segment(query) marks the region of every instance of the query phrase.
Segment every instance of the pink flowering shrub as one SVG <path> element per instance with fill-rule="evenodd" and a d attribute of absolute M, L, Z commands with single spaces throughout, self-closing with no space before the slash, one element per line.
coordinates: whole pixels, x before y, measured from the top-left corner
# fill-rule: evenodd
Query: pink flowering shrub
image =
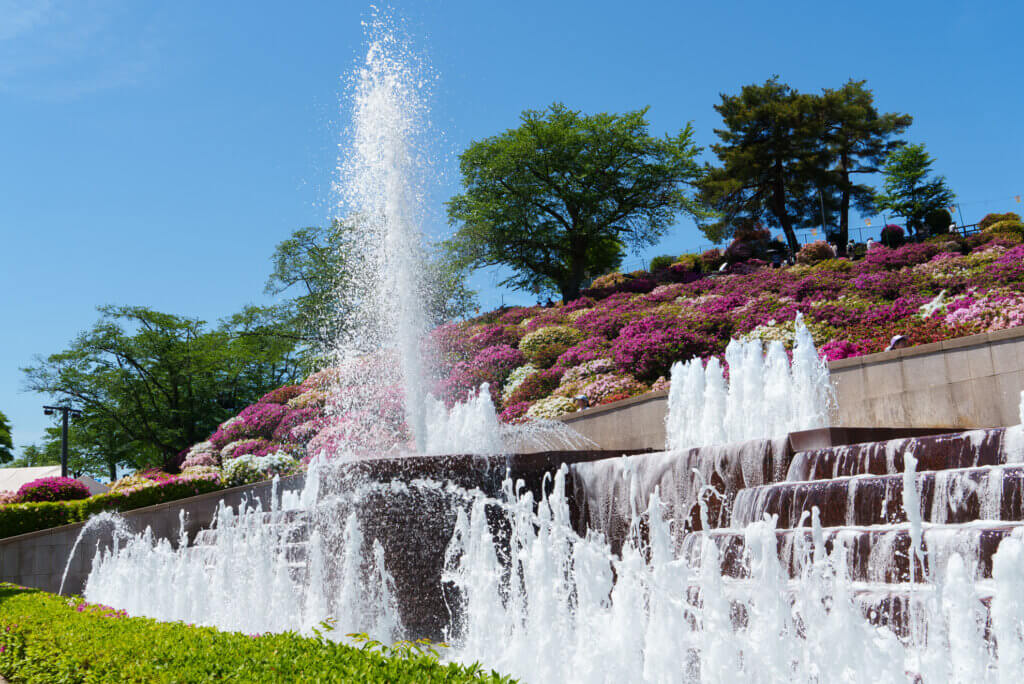
<path fill-rule="evenodd" d="M 666 374 L 674 361 L 704 356 L 717 351 L 721 344 L 708 336 L 679 327 L 670 321 L 649 317 L 634 322 L 624 327 L 612 345 L 612 354 L 619 369 L 624 373 L 633 373 L 637 378 L 653 380 L 660 375 Z"/>
<path fill-rule="evenodd" d="M 86 485 L 74 479 L 65 477 L 44 477 L 25 483 L 18 489 L 16 496 L 19 502 L 67 501 L 88 498 L 90 493 Z"/>
<path fill-rule="evenodd" d="M 827 361 L 831 361 L 863 355 L 865 352 L 865 347 L 860 344 L 844 340 L 833 340 L 826 343 L 819 348 L 819 355 Z"/>
<path fill-rule="evenodd" d="M 290 400 L 296 397 L 305 390 L 302 386 L 284 386 L 269 392 L 259 399 L 259 403 L 268 404 L 285 404 Z"/>
<path fill-rule="evenodd" d="M 576 395 L 586 393 L 594 404 L 666 387 L 670 365 L 675 361 L 721 355 L 730 337 L 750 335 L 766 340 L 791 340 L 794 316 L 801 312 L 824 358 L 834 360 L 883 350 L 893 335 L 904 335 L 915 345 L 1024 324 L 1024 246 L 990 234 L 938 242 L 874 248 L 862 260 L 828 259 L 813 266 L 768 268 L 754 256 L 717 271 L 725 256 L 718 252 L 689 257 L 666 269 L 602 276 L 581 298 L 563 305 L 506 308 L 435 328 L 424 341 L 435 395 L 451 405 L 487 382 L 504 421 L 517 421 L 541 401 L 534 415 L 561 415 Z M 300 394 L 286 387 L 220 425 L 205 447 L 189 449 L 184 462 L 201 468 L 228 448 L 256 454 L 287 445 L 297 453 L 377 453 L 411 448 L 395 351 L 387 349 L 317 373 L 303 381 Z"/>
<path fill-rule="evenodd" d="M 18 496 L 16 492 L 6 491 L 0 491 L 0 505 L 15 503 L 19 502 Z"/>
<path fill-rule="evenodd" d="M 510 405 L 501 412 L 498 417 L 500 422 L 510 424 L 524 423 L 527 419 L 526 415 L 533 402 L 522 401 Z"/>
<path fill-rule="evenodd" d="M 272 434 L 272 440 L 279 442 L 297 442 L 302 440 L 292 433 L 293 431 L 300 426 L 322 417 L 323 413 L 319 408 L 314 407 L 291 410 L 283 416 Z"/>

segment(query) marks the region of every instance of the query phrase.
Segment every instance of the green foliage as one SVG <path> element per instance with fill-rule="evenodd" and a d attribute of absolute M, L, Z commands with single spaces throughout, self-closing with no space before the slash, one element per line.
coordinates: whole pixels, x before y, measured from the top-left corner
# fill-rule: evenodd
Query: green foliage
<path fill-rule="evenodd" d="M 683 254 L 676 259 L 676 263 L 683 265 L 687 270 L 691 270 L 697 272 L 701 272 L 704 267 L 701 255 L 695 254 Z"/>
<path fill-rule="evenodd" d="M 125 511 L 163 503 L 223 489 L 223 485 L 216 481 L 197 479 L 192 481 L 171 483 L 156 487 L 147 487 L 125 492 L 111 492 L 73 501 L 10 504 L 0 506 L 0 538 L 7 537 L 53 527 L 85 521 L 94 514 L 105 511 Z"/>
<path fill-rule="evenodd" d="M 818 214 L 815 173 L 827 164 L 827 152 L 822 144 L 823 130 L 816 99 L 800 93 L 773 77 L 761 85 L 745 85 L 738 95 L 723 95 L 715 109 L 723 118 L 723 128 L 714 130 L 721 142 L 710 146 L 722 166 L 709 168 L 701 184 L 701 198 L 718 213 L 718 220 L 701 226 L 701 230 L 715 243 L 730 237 L 738 225 L 762 222 L 782 228 L 790 248 L 795 252 L 800 248 L 795 231 L 802 224 L 815 221 Z"/>
<path fill-rule="evenodd" d="M 348 329 L 362 296 L 345 265 L 356 251 L 355 238 L 359 228 L 357 219 L 335 222 L 329 227 L 307 227 L 296 230 L 291 236 L 277 245 L 271 259 L 273 269 L 265 285 L 266 294 L 288 297 L 271 309 L 274 326 L 269 326 L 263 333 L 289 338 L 299 345 L 305 369 L 311 371 L 323 365 L 324 355 L 329 354 Z M 427 295 L 426 308 L 432 322 L 436 324 L 468 316 L 476 310 L 476 293 L 466 286 L 467 272 L 435 250 L 427 255 L 421 273 Z M 420 293 L 407 293 L 412 297 Z"/>
<path fill-rule="evenodd" d="M 919 234 L 925 230 L 925 218 L 934 211 L 944 208 L 954 201 L 955 196 L 942 175 L 929 179 L 933 161 L 921 144 L 906 144 L 896 148 L 887 156 L 883 169 L 883 190 L 875 196 L 875 205 L 880 210 L 887 210 L 905 219 L 908 228 Z"/>
<path fill-rule="evenodd" d="M 652 273 L 662 270 L 668 269 L 672 264 L 676 262 L 676 258 L 670 255 L 660 255 L 652 258 L 649 265 L 649 271 Z"/>
<path fill-rule="evenodd" d="M 321 633 L 311 639 L 294 633 L 251 635 L 125 616 L 115 610 L 7 584 L 0 584 L 0 673 L 13 681 L 30 683 L 75 682 L 294 682 L 424 682 L 513 681 L 495 672 L 486 672 L 478 665 L 440 664 L 434 648 L 422 642 L 385 647 L 365 639 L 361 648 L 333 642 Z"/>
<path fill-rule="evenodd" d="M 579 329 L 567 326 L 547 326 L 532 332 L 523 337 L 519 344 L 519 349 L 531 362 L 540 367 L 548 367 L 563 353 L 570 347 L 581 341 L 585 337 Z"/>
<path fill-rule="evenodd" d="M 221 422 L 269 390 L 299 379 L 301 371 L 292 342 L 258 334 L 260 328 L 270 324 L 267 310 L 249 308 L 209 330 L 201 320 L 162 313 L 143 307 L 124 307 L 100 306 L 101 320 L 73 340 L 68 349 L 36 360 L 36 364 L 24 369 L 27 389 L 48 394 L 60 401 L 71 401 L 83 410 L 83 418 L 72 425 L 72 437 L 82 449 L 136 469 L 172 463 L 179 452 L 204 438 Z"/>
<path fill-rule="evenodd" d="M 1007 221 L 1010 221 L 1016 223 L 1021 223 L 1022 220 L 1019 214 L 1012 212 L 1008 212 L 1003 214 L 995 213 L 991 213 L 984 216 L 978 223 L 979 230 L 986 230 L 995 224 Z"/>
<path fill-rule="evenodd" d="M 925 225 L 930 236 L 942 236 L 947 235 L 950 231 L 950 226 L 953 222 L 952 216 L 946 208 L 939 208 L 929 213 L 925 218 Z"/>
<path fill-rule="evenodd" d="M 10 422 L 4 413 L 0 411 L 0 463 L 8 463 L 14 459 L 12 435 Z"/>
<path fill-rule="evenodd" d="M 999 237 L 1009 237 L 1011 240 L 1015 238 L 1019 239 L 1024 237 L 1024 223 L 1010 219 L 996 222 L 987 228 L 987 232 L 994 234 L 998 234 Z"/>
<path fill-rule="evenodd" d="M 585 115 L 557 103 L 542 111 L 524 111 L 519 127 L 472 144 L 459 158 L 465 191 L 448 202 L 449 222 L 459 226 L 454 236 L 444 244 L 457 263 L 469 266 L 505 265 L 514 273 L 501 283 L 535 292 L 558 291 L 565 302 L 577 298 L 585 281 L 613 269 L 621 262 L 626 246 L 639 247 L 654 244 L 672 224 L 681 210 L 697 217 L 705 215 L 687 189 L 699 179 L 698 152 L 689 124 L 675 136 L 653 137 L 648 133 L 647 109 L 619 114 Z"/>
<path fill-rule="evenodd" d="M 839 223 L 836 240 L 840 250 L 844 250 L 849 238 L 849 212 L 851 204 L 863 212 L 872 208 L 874 189 L 869 185 L 856 182 L 855 176 L 878 173 L 886 156 L 903 142 L 894 138 L 902 133 L 913 123 L 910 115 L 890 113 L 880 114 L 875 106 L 873 93 L 866 87 L 866 81 L 850 80 L 837 90 L 825 89 L 816 102 L 824 127 L 821 141 L 827 152 L 827 162 L 818 169 L 816 183 L 823 191 L 821 202 L 839 213 Z"/>

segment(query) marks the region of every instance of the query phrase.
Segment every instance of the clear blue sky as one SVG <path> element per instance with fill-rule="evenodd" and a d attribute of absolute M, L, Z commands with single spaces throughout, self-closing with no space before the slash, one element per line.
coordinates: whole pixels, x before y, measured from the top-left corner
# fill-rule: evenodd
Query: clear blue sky
<path fill-rule="evenodd" d="M 36 354 L 56 352 L 96 320 L 96 304 L 137 304 L 214 320 L 260 300 L 272 247 L 297 227 L 323 222 L 331 214 L 329 189 L 336 158 L 341 80 L 364 51 L 361 21 L 369 16 L 369 5 L 351 1 L 278 3 L 182 0 L 172 3 L 117 2 L 112 0 L 0 0 L 0 409 L 10 417 L 18 446 L 38 439 L 47 423 L 40 408 L 45 398 L 21 391 L 21 368 Z M 1024 2 L 537 2 L 430 1 L 392 5 L 439 76 L 432 103 L 434 124 L 441 133 L 430 233 L 444 234 L 441 204 L 458 186 L 456 155 L 468 142 L 514 126 L 521 110 L 561 101 L 584 111 L 623 111 L 650 104 L 651 129 L 660 134 L 693 121 L 699 143 L 712 143 L 717 95 L 776 74 L 802 91 L 839 86 L 850 77 L 867 79 L 881 109 L 915 116 L 909 139 L 925 143 L 960 198 L 968 223 L 990 210 L 1020 210 L 1012 196 L 1024 193 L 1021 72 Z M 661 244 L 629 260 L 690 250 L 704 242 L 690 222 L 684 220 Z M 493 275 L 475 277 L 485 307 L 528 299 L 493 288 Z"/>

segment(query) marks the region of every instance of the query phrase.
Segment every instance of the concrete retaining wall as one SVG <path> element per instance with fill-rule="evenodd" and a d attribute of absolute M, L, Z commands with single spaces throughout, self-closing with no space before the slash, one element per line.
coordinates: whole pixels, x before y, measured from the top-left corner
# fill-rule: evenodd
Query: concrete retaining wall
<path fill-rule="evenodd" d="M 838 399 L 838 425 L 859 427 L 976 428 L 1019 424 L 1020 393 L 1024 390 L 1024 328 L 1016 328 L 832 362 L 830 368 Z M 634 448 L 664 449 L 665 440 L 664 418 L 667 410 L 667 392 L 655 392 L 612 404 L 587 409 L 563 418 L 566 423 L 603 449 Z"/>
<path fill-rule="evenodd" d="M 0 580 L 57 593 L 72 548 L 85 522 L 0 539 Z M 184 512 L 186 519 L 186 528 L 191 540 L 198 530 L 209 527 L 219 503 L 223 501 L 235 507 L 246 497 L 251 501 L 259 499 L 268 507 L 271 483 L 264 482 L 210 493 L 186 499 L 128 511 L 122 515 L 132 532 L 140 532 L 150 527 L 155 538 L 168 540 L 177 546 L 180 528 L 180 515 Z M 111 530 L 100 528 L 95 535 L 90 532 L 79 546 L 69 568 L 64 593 L 81 593 L 98 541 L 109 544 Z M 295 487 L 301 476 L 289 485 L 290 477 L 281 486 Z"/>

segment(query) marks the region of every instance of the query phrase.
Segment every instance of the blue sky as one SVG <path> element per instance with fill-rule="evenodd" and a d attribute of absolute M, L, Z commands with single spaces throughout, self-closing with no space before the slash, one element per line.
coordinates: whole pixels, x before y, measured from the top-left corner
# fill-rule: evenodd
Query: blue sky
<path fill-rule="evenodd" d="M 0 0 L 0 409 L 10 417 L 18 446 L 37 440 L 48 423 L 40 408 L 45 398 L 23 391 L 20 369 L 36 355 L 56 352 L 95 321 L 97 304 L 140 304 L 213 321 L 260 300 L 273 246 L 297 227 L 324 222 L 331 214 L 330 191 L 344 115 L 338 110 L 344 77 L 364 51 L 361 22 L 370 16 L 370 5 L 354 2 L 115 2 L 111 0 Z M 718 95 L 777 74 L 801 91 L 840 86 L 849 77 L 867 79 L 882 110 L 910 113 L 916 118 L 908 139 L 925 143 L 960 198 L 965 221 L 972 222 L 988 211 L 1021 210 L 1013 196 L 1024 193 L 1020 32 L 1024 22 L 1024 2 L 911 2 L 497 2 L 428 0 L 391 5 L 438 76 L 431 103 L 437 139 L 427 230 L 436 237 L 446 232 L 441 205 L 458 187 L 456 156 L 468 143 L 515 125 L 520 111 L 560 101 L 584 111 L 623 111 L 649 105 L 653 132 L 675 131 L 691 120 L 702 147 L 714 141 Z M 682 221 L 660 244 L 626 261 L 631 265 L 659 253 L 679 254 L 706 243 L 689 221 Z M 493 273 L 473 278 L 485 307 L 529 298 L 495 289 Z"/>

